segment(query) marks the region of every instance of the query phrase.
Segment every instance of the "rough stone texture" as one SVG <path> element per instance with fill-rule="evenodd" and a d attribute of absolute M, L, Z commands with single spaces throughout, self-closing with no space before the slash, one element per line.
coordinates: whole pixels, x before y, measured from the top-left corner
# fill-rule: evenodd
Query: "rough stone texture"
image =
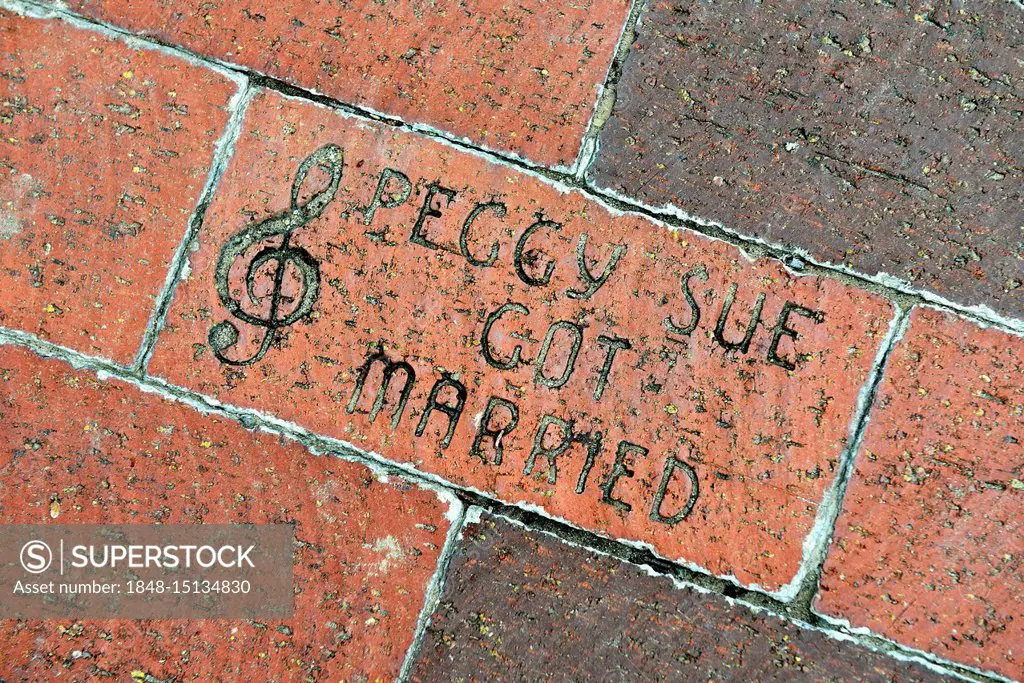
<path fill-rule="evenodd" d="M 0 10 L 0 234 L 0 326 L 23 329 L 60 344 L 125 363 L 135 356 L 153 304 L 206 181 L 215 147 L 228 119 L 226 107 L 237 86 L 221 74 L 156 51 L 131 49 L 122 42 L 57 21 L 25 18 Z"/>
<path fill-rule="evenodd" d="M 945 680 L 924 667 L 899 661 L 747 609 L 729 604 L 724 598 L 677 588 L 669 579 L 652 577 L 639 568 L 568 546 L 553 538 L 489 516 L 465 529 L 462 541 L 452 560 L 443 592 L 413 669 L 412 681 L 564 680 L 569 681 L 875 681 L 888 683 Z"/>
<path fill-rule="evenodd" d="M 776 590 L 794 577 L 819 503 L 846 442 L 856 400 L 890 322 L 890 303 L 832 280 L 794 276 L 772 261 L 753 262 L 727 244 L 657 226 L 638 216 L 614 214 L 582 196 L 428 138 L 344 117 L 336 112 L 269 93 L 258 93 L 248 111 L 239 143 L 208 213 L 186 280 L 179 287 L 149 370 L 153 373 L 235 405 L 254 407 L 512 501 L 527 501 L 590 529 L 651 544 L 661 553 Z M 399 411 L 406 371 L 395 370 L 379 411 L 372 411 L 384 371 L 380 360 L 357 395 L 363 367 L 380 346 L 394 363 L 404 359 L 416 376 L 403 411 Z M 722 327 L 726 342 L 740 343 L 759 292 L 766 297 L 748 352 L 724 350 L 713 334 L 731 283 L 737 284 L 735 303 Z M 603 273 L 616 248 L 626 249 L 610 276 L 591 298 L 584 300 L 576 250 L 587 233 L 587 269 Z M 791 311 L 787 324 L 800 337 L 780 336 L 776 365 L 768 360 L 778 318 L 787 300 L 824 312 L 821 323 Z M 434 398 L 446 406 L 458 406 L 456 381 L 466 389 L 465 405 L 445 448 L 449 417 L 438 408 L 422 419 L 433 385 L 447 377 Z M 666 319 L 686 328 L 693 317 L 680 285 L 682 273 L 704 266 L 707 283 L 695 274 L 688 283 L 702 316 L 694 333 L 667 332 Z M 519 365 L 504 370 L 486 362 L 481 341 L 488 318 L 508 302 L 523 304 L 530 314 L 508 311 L 494 324 L 487 342 L 496 364 L 510 366 L 515 346 L 522 347 Z M 539 441 L 544 452 L 529 461 L 544 414 L 572 423 L 573 435 L 595 435 L 558 454 L 565 432 L 555 423 Z M 460 252 L 459 232 L 480 201 L 492 207 L 477 212 L 465 243 L 472 258 L 482 262 L 498 242 L 494 266 L 474 267 Z M 492 395 L 516 404 L 520 423 L 510 431 L 507 408 L 483 417 Z M 374 213 L 369 210 L 384 168 L 408 175 L 408 186 L 391 177 Z M 600 379 L 613 337 L 628 340 L 632 348 L 618 350 L 603 388 Z M 330 143 L 344 150 L 344 171 L 332 192 L 331 160 Z M 540 216 L 563 226 L 538 228 L 514 259 L 515 245 Z M 536 376 L 544 340 L 559 320 L 541 376 Z M 454 193 L 450 203 L 436 190 L 427 213 L 421 211 L 432 183 Z M 553 268 L 548 285 L 528 285 L 517 273 L 515 263 L 530 280 Z M 583 340 L 574 364 L 570 355 L 575 324 Z M 287 208 L 295 181 L 300 185 L 296 213 Z M 266 329 L 276 300 L 278 331 Z M 481 424 L 493 433 L 473 448 Z M 424 220 L 416 244 L 411 240 L 420 215 Z M 298 172 L 305 162 L 311 169 L 304 183 Z M 553 385 L 572 367 L 564 386 Z"/>
<path fill-rule="evenodd" d="M 447 531 L 446 506 L 433 493 L 399 482 L 381 483 L 363 466 L 308 452 L 269 435 L 249 433 L 239 425 L 139 391 L 117 381 L 101 382 L 93 375 L 12 347 L 0 347 L 0 420 L 5 425 L 0 443 L 0 523 L 295 523 L 295 613 L 292 619 L 261 622 L 250 620 L 4 620 L 0 626 L 0 676 L 6 680 L 95 680 L 109 675 L 114 680 L 219 680 L 394 679 L 403 661 Z"/>
<path fill-rule="evenodd" d="M 965 304 L 985 304 L 1011 316 L 1024 317 L 1024 200 L 1022 192 L 1024 94 L 1019 56 L 1024 45 L 1024 25 L 1019 4 L 1000 0 L 932 5 L 867 1 L 681 2 L 651 0 L 619 85 L 615 112 L 600 138 L 600 152 L 592 177 L 599 184 L 653 205 L 672 204 L 745 234 L 806 249 L 816 258 L 870 273 L 886 273 Z"/>
<path fill-rule="evenodd" d="M 1024 615 L 1019 594 L 1024 575 L 1024 524 L 1024 340 L 932 310 L 919 308 L 889 364 L 838 523 L 822 581 L 817 610 L 843 618 L 911 646 L 1017 679 L 1024 677 Z"/>
<path fill-rule="evenodd" d="M 81 12 L 201 53 L 249 68 L 351 103 L 433 126 L 497 150 L 509 151 L 543 164 L 572 165 L 596 103 L 630 6 L 626 0 L 586 0 L 570 3 L 529 0 L 513 3 L 489 0 L 385 2 L 366 0 L 347 2 L 265 3 L 257 8 L 242 0 L 167 2 L 159 0 L 73 0 L 67 4 Z"/>

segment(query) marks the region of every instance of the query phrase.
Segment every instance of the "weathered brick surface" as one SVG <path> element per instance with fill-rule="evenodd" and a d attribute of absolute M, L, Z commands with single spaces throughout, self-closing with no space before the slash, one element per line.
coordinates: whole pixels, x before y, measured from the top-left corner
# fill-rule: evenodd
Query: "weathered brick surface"
<path fill-rule="evenodd" d="M 57 21 L 23 18 L 0 9 L 0 57 L 0 282 L 0 325 L 29 331 L 57 343 L 124 363 L 132 359 L 139 346 L 148 316 L 206 180 L 217 141 L 228 119 L 226 107 L 237 86 L 220 73 L 153 51 L 131 49 L 122 42 Z"/>
<path fill-rule="evenodd" d="M 751 262 L 733 247 L 689 233 L 672 233 L 637 216 L 615 215 L 586 198 L 427 138 L 348 118 L 318 106 L 261 92 L 251 104 L 237 148 L 216 195 L 149 369 L 154 373 L 232 404 L 254 407 L 509 500 L 531 502 L 587 528 L 652 544 L 659 551 L 774 590 L 793 579 L 804 541 L 845 444 L 856 398 L 888 327 L 892 307 L 880 298 L 821 278 L 791 276 L 775 262 Z M 609 273 L 601 287 L 585 287 L 576 254 L 586 235 L 586 268 L 595 277 Z M 741 345 L 760 295 L 764 303 L 748 349 L 724 350 L 727 344 Z M 385 361 L 367 363 L 381 349 L 395 366 L 379 406 L 375 397 L 383 381 Z M 478 265 L 496 253 L 491 267 L 472 265 L 459 248 L 460 236 L 470 217 L 465 249 Z M 733 284 L 735 301 L 715 334 Z M 295 210 L 289 209 L 294 184 L 300 188 Z M 401 407 L 408 372 L 415 374 Z M 568 428 L 575 440 L 564 449 Z M 519 420 L 511 428 L 511 404 Z"/>
<path fill-rule="evenodd" d="M 872 2 L 868 0 L 816 2 L 784 0 L 762 4 L 735 1 L 706 3 L 651 0 L 619 86 L 615 112 L 602 135 L 593 178 L 599 184 L 655 205 L 672 204 L 747 234 L 807 249 L 815 257 L 870 273 L 888 273 L 959 302 L 988 305 L 1007 314 L 1024 317 L 1024 277 L 1021 116 L 1024 109 L 1019 54 L 1024 43 L 1020 7 L 1001 0 L 986 0 L 968 5 Z"/>
<path fill-rule="evenodd" d="M 396 482 L 380 483 L 367 468 L 330 457 L 312 455 L 300 447 L 161 399 L 115 381 L 106 381 L 12 347 L 0 347 L 0 418 L 5 426 L 0 441 L 0 521 L 4 523 L 295 523 L 295 614 L 291 619 L 262 623 L 250 620 L 166 620 L 4 621 L 0 626 L 0 676 L 7 680 L 94 679 L 133 680 L 140 671 L 156 680 L 377 680 L 394 678 L 404 658 L 447 530 L 446 507 L 433 493 Z"/>
<path fill-rule="evenodd" d="M 1019 595 L 1024 575 L 1021 515 L 1024 503 L 1024 340 L 931 310 L 919 308 L 889 364 L 838 523 L 822 581 L 817 610 L 869 628 L 908 645 L 1014 678 L 1024 677 L 1024 613 Z"/>
<path fill-rule="evenodd" d="M 678 588 L 667 578 L 654 578 L 634 566 L 568 546 L 545 534 L 530 532 L 497 518 L 485 517 L 479 524 L 468 526 L 451 563 L 444 590 L 413 669 L 412 681 L 470 681 L 547 679 L 585 681 L 876 681 L 885 683 L 944 680 L 921 666 L 905 663 L 747 609 L 729 604 L 724 598 Z"/>
<path fill-rule="evenodd" d="M 341 3 L 265 3 L 257 9 L 242 1 L 166 3 L 155 0 L 72 0 L 68 5 L 84 13 L 222 59 L 349 102 L 437 127 L 494 149 L 511 151 L 543 164 L 573 164 L 629 9 L 627 0 L 586 0 L 574 4 L 529 0 L 513 3 L 485 0 L 386 3 L 370 0 Z"/>

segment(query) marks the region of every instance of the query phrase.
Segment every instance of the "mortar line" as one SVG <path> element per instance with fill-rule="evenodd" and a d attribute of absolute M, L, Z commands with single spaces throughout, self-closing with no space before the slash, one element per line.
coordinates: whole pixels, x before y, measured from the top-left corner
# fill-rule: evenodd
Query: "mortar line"
<path fill-rule="evenodd" d="M 491 516 L 502 519 L 529 532 L 550 537 L 561 543 L 594 554 L 604 556 L 646 571 L 651 577 L 670 580 L 677 589 L 715 595 L 731 605 L 738 605 L 756 614 L 766 614 L 781 621 L 794 624 L 802 629 L 815 631 L 840 642 L 851 642 L 871 651 L 902 661 L 918 663 L 934 671 L 969 681 L 996 681 L 1014 683 L 998 674 L 983 671 L 939 657 L 927 652 L 903 645 L 868 631 L 852 630 L 835 620 L 829 620 L 813 614 L 807 619 L 784 610 L 749 601 L 744 595 L 732 596 L 710 589 L 683 576 L 678 576 L 671 571 L 661 571 L 645 562 L 625 557 L 620 553 L 579 540 L 567 538 L 566 534 L 538 525 L 533 525 L 506 511 L 487 508 L 474 508 L 488 511 Z"/>
<path fill-rule="evenodd" d="M 31 333 L 0 327 L 0 346 L 9 345 L 25 349 L 42 357 L 67 363 L 75 369 L 93 372 L 102 380 L 113 378 L 131 385 L 140 390 L 189 407 L 202 414 L 219 416 L 233 421 L 250 430 L 258 430 L 297 442 L 312 453 L 358 463 L 379 475 L 399 477 L 423 488 L 442 492 L 460 499 L 464 513 L 472 506 L 518 520 L 530 528 L 556 536 L 562 540 L 636 564 L 755 609 L 762 609 L 790 622 L 808 623 L 827 632 L 886 645 L 874 645 L 914 658 L 925 658 L 953 672 L 968 670 L 977 680 L 994 681 L 1003 679 L 996 674 L 976 671 L 955 662 L 948 662 L 928 653 L 918 651 L 870 632 L 866 634 L 845 630 L 833 622 L 813 613 L 802 612 L 791 602 L 786 602 L 759 589 L 742 586 L 706 571 L 689 567 L 658 555 L 648 547 L 629 543 L 627 539 L 612 538 L 552 516 L 545 509 L 525 503 L 509 503 L 465 486 L 456 484 L 428 471 L 423 471 L 410 464 L 392 461 L 378 454 L 366 452 L 342 440 L 317 434 L 297 425 L 254 410 L 223 403 L 213 398 L 166 382 L 154 376 L 136 374 L 133 369 L 40 339 Z"/>
<path fill-rule="evenodd" d="M 621 31 L 604 81 L 601 85 L 595 104 L 580 144 L 579 150 L 573 167 L 573 174 L 577 182 L 584 182 L 586 172 L 597 154 L 598 137 L 611 116 L 617 96 L 618 84 L 623 74 L 625 62 L 629 55 L 632 45 L 635 40 L 637 23 L 647 0 L 631 0 L 630 7 Z"/>
<path fill-rule="evenodd" d="M 863 441 L 870 420 L 870 416 L 891 355 L 907 331 L 913 307 L 898 309 L 887 334 L 876 355 L 876 359 L 862 388 L 851 424 L 847 446 L 840 455 L 838 466 L 831 485 L 819 505 L 814 524 L 804 543 L 804 553 L 800 568 L 791 585 L 796 588 L 792 603 L 797 610 L 813 613 L 812 603 L 817 594 L 823 566 L 835 533 L 836 524 L 842 509 L 848 487 L 853 475 L 855 461 Z"/>
<path fill-rule="evenodd" d="M 440 600 L 446 581 L 451 560 L 458 548 L 467 517 L 468 507 L 460 499 L 457 503 L 459 507 L 456 518 L 451 524 L 439 557 L 437 567 L 428 587 L 412 640 L 408 649 L 397 679 L 398 683 L 407 683 L 410 679 L 415 661 L 426 637 L 429 624 Z"/>
<path fill-rule="evenodd" d="M 830 264 L 817 263 L 813 257 L 788 247 L 773 245 L 763 240 L 736 233 L 716 223 L 689 216 L 682 217 L 670 208 L 647 207 L 630 198 L 620 198 L 610 191 L 593 187 L 571 175 L 533 165 L 526 160 L 508 157 L 501 152 L 479 147 L 441 131 L 387 116 L 297 87 L 248 69 L 192 53 L 184 48 L 166 44 L 59 8 L 27 0 L 20 2 L 0 0 L 0 7 L 24 6 L 40 8 L 72 24 L 87 24 L 95 29 L 109 31 L 133 46 L 161 50 L 218 70 L 227 70 L 246 79 L 245 89 L 251 93 L 252 87 L 262 87 L 331 107 L 361 118 L 382 123 L 437 139 L 502 164 L 508 165 L 579 190 L 603 205 L 649 217 L 672 226 L 685 228 L 743 249 L 763 254 L 787 264 L 790 258 L 805 261 L 811 265 L 810 272 L 845 282 L 885 295 L 898 304 L 905 303 L 908 310 L 917 305 L 933 307 L 976 322 L 1019 334 L 1020 319 L 990 318 L 984 313 L 944 299 L 931 292 L 910 287 L 903 288 L 877 281 L 876 276 L 862 274 Z M 80 366 L 107 373 L 172 400 L 203 403 L 201 395 L 182 390 L 177 396 L 168 384 L 145 382 L 144 363 L 127 368 L 78 353 L 86 362 Z M 382 459 L 401 476 L 446 487 L 462 497 L 477 497 L 487 509 L 509 505 L 436 478 L 413 472 Z M 213 407 L 207 403 L 206 411 L 225 415 L 249 427 L 253 426 L 242 409 L 233 414 L 229 407 Z M 380 468 L 381 463 L 353 448 L 346 455 L 370 467 Z M 723 591 L 715 591 L 731 599 L 729 593 L 746 592 L 773 600 L 756 590 L 741 588 L 730 590 L 733 584 L 726 583 Z M 306 443 L 301 437 L 281 431 L 276 425 L 257 419 L 256 423 L 263 428 Z M 540 515 L 537 516 L 564 531 L 589 533 L 557 520 Z M 665 561 L 677 572 L 684 570 L 709 580 L 722 581 L 721 577 L 706 574 Z M 793 603 L 781 603 L 782 610 L 768 610 L 793 620 L 789 610 Z M 614 540 L 607 541 L 630 551 L 644 552 Z M 912 648 L 893 643 L 894 648 L 914 652 Z M 892 642 L 872 633 L 871 638 Z M 996 675 L 974 672 L 989 678 Z M 951 662 L 943 666 L 963 666 Z M 62 358 L 76 366 L 74 361 Z"/>
<path fill-rule="evenodd" d="M 252 94 L 250 84 L 247 79 L 233 97 L 229 105 L 229 118 L 225 129 L 218 143 L 206 181 L 184 235 L 175 252 L 163 286 L 152 311 L 138 352 L 132 367 L 136 374 L 143 374 L 147 367 L 159 335 L 165 324 L 171 302 L 189 261 L 191 250 L 199 234 L 210 204 L 219 186 L 220 180 L 232 156 Z"/>
<path fill-rule="evenodd" d="M 675 206 L 651 207 L 634 198 L 620 196 L 606 188 L 599 188 L 576 178 L 575 174 L 543 167 L 508 153 L 481 147 L 441 130 L 347 103 L 283 81 L 248 68 L 191 52 L 184 48 L 163 43 L 151 37 L 130 33 L 118 27 L 36 0 L 0 0 L 0 6 L 37 8 L 74 24 L 86 24 L 97 30 L 111 32 L 126 40 L 175 53 L 181 57 L 202 63 L 211 68 L 229 71 L 248 78 L 251 87 L 260 87 L 331 108 L 350 115 L 390 126 L 443 142 L 496 163 L 533 175 L 546 182 L 577 190 L 604 207 L 643 216 L 674 228 L 682 228 L 729 244 L 749 254 L 771 258 L 787 266 L 800 263 L 799 273 L 824 277 L 876 293 L 904 306 L 927 305 L 981 324 L 1019 335 L 1024 334 L 1024 319 L 1001 314 L 982 303 L 970 305 L 949 300 L 938 294 L 915 287 L 895 277 L 883 273 L 871 275 L 819 260 L 798 248 L 774 243 L 733 230 L 717 222 L 690 215 Z"/>

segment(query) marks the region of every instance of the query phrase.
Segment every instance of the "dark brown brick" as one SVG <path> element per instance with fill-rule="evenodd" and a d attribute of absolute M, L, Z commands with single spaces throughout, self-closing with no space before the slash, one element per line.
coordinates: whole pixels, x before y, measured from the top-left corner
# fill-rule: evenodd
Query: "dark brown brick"
<path fill-rule="evenodd" d="M 489 516 L 467 527 L 450 567 L 439 607 L 434 615 L 413 670 L 413 681 L 560 680 L 632 681 L 643 680 L 700 681 L 938 681 L 944 678 L 925 668 L 879 654 L 729 603 L 725 598 L 676 587 L 669 579 L 650 576 L 639 568 L 564 544 L 550 536 L 525 530 L 499 518 Z"/>
<path fill-rule="evenodd" d="M 814 257 L 872 274 L 886 273 L 964 304 L 985 304 L 1008 315 L 1024 315 L 1024 209 L 1022 203 L 1022 73 L 1019 59 L 1024 37 L 1020 8 L 1001 0 L 986 0 L 956 8 L 933 9 L 916 3 L 774 1 L 765 4 L 734 1 L 711 3 L 653 1 L 644 16 L 621 82 L 614 114 L 603 133 L 593 181 L 652 205 L 671 204 L 749 235 L 806 249 Z"/>

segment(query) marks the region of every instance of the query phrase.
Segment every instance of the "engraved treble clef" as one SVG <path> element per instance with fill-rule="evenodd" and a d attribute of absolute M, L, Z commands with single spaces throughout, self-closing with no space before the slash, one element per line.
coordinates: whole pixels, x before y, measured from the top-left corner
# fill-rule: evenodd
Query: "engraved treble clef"
<path fill-rule="evenodd" d="M 231 359 L 224 352 L 239 342 L 239 331 L 235 324 L 227 320 L 217 323 L 209 332 L 208 339 L 216 358 L 227 365 L 242 366 L 254 364 L 264 357 L 274 340 L 276 330 L 293 324 L 309 314 L 319 296 L 320 276 L 318 264 L 306 250 L 288 243 L 293 232 L 318 217 L 333 199 L 341 180 L 343 165 L 343 150 L 330 143 L 310 154 L 299 166 L 292 186 L 290 209 L 270 217 L 237 233 L 226 242 L 221 251 L 215 268 L 215 287 L 220 300 L 234 318 L 265 330 L 259 349 L 249 358 Z M 233 264 L 255 245 L 279 237 L 280 245 L 264 247 L 253 256 L 246 267 L 244 292 L 232 296 L 230 277 Z M 315 165 L 328 172 L 330 179 L 327 187 L 300 204 L 299 195 L 306 178 Z M 265 314 L 255 311 L 263 303 L 257 293 L 257 277 L 261 269 L 273 265 L 269 309 Z M 283 311 L 285 279 L 289 267 L 295 268 L 300 282 L 298 302 L 291 310 Z M 251 307 L 243 305 L 244 296 L 248 296 Z"/>

